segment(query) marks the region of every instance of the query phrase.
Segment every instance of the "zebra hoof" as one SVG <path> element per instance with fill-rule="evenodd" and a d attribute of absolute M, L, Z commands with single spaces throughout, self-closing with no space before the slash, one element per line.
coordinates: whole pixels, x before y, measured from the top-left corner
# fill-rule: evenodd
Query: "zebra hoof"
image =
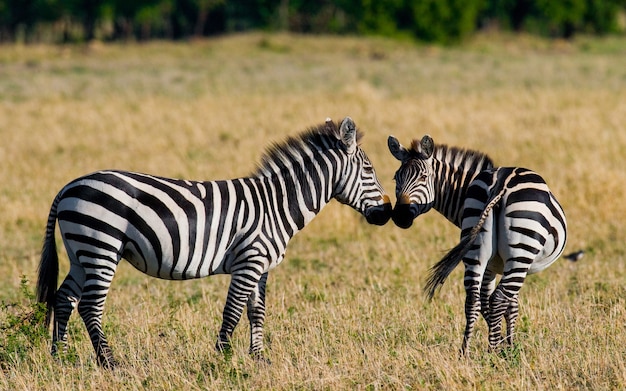
<path fill-rule="evenodd" d="M 229 361 L 232 359 L 233 353 L 230 343 L 218 339 L 215 346 L 216 351 L 222 354 L 224 358 L 225 361 Z"/>
<path fill-rule="evenodd" d="M 104 369 L 110 370 L 114 369 L 117 365 L 116 361 L 113 357 L 112 351 L 111 350 L 106 342 L 101 342 L 96 349 L 97 362 L 100 367 Z"/>
<path fill-rule="evenodd" d="M 265 356 L 262 352 L 258 351 L 256 352 L 250 352 L 250 355 L 255 362 L 261 364 L 267 365 L 271 365 L 272 364 L 270 359 Z"/>
<path fill-rule="evenodd" d="M 104 357 L 106 356 L 98 356 L 97 361 L 99 366 L 104 369 L 109 370 L 114 370 L 118 365 L 117 361 L 110 356 Z"/>
<path fill-rule="evenodd" d="M 231 351 L 231 347 L 229 342 L 223 341 L 219 339 L 218 339 L 215 345 L 215 349 L 216 351 L 224 353 L 229 352 Z"/>

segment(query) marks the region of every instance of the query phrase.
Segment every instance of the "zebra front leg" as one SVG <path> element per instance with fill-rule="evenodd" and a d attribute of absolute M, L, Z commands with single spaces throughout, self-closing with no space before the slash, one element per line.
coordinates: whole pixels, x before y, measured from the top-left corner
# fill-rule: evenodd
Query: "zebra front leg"
<path fill-rule="evenodd" d="M 263 329 L 265 318 L 265 291 L 268 274 L 266 271 L 261 277 L 257 286 L 250 295 L 247 304 L 247 316 L 250 323 L 250 345 L 249 354 L 256 360 L 263 361 L 269 364 L 270 360 L 264 357 L 263 353 L 264 347 L 264 333 Z"/>
<path fill-rule="evenodd" d="M 252 270 L 245 270 L 242 272 L 232 274 L 231 280 L 223 313 L 223 319 L 216 345 L 216 350 L 227 353 L 231 350 L 231 338 L 235 328 L 239 322 L 243 311 L 243 308 L 254 289 L 258 289 L 258 285 L 261 278 L 261 274 L 257 274 Z"/>

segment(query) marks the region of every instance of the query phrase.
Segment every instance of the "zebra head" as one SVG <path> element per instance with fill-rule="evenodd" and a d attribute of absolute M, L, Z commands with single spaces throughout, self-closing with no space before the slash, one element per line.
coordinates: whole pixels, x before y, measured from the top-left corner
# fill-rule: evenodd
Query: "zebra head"
<path fill-rule="evenodd" d="M 435 197 L 434 187 L 435 173 L 433 166 L 433 158 L 434 142 L 430 136 L 425 135 L 418 144 L 416 139 L 410 149 L 404 148 L 395 137 L 389 135 L 388 146 L 391 154 L 401 162 L 400 168 L 395 172 L 394 179 L 396 186 L 396 195 L 397 201 L 392 214 L 392 219 L 397 226 L 405 229 L 410 227 L 416 217 L 430 210 L 434 203 Z"/>
<path fill-rule="evenodd" d="M 339 172 L 339 180 L 334 192 L 334 198 L 340 202 L 350 206 L 365 216 L 369 224 L 384 225 L 391 217 L 392 208 L 390 199 L 383 189 L 368 157 L 358 144 L 357 129 L 355 124 L 350 117 L 345 117 L 339 126 L 340 148 L 345 154 L 344 159 L 343 172 Z M 336 126 L 331 120 L 326 119 L 326 126 Z"/>

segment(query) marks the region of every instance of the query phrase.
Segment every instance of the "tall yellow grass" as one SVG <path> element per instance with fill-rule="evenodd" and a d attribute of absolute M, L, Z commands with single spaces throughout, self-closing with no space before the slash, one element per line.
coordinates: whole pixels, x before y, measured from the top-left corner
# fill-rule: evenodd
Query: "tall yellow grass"
<path fill-rule="evenodd" d="M 58 363 L 49 356 L 47 347 L 35 348 L 18 362 L 6 365 L 0 376 L 0 389 L 92 390 L 147 389 L 529 389 L 622 389 L 626 387 L 625 241 L 626 233 L 626 53 L 622 39 L 547 42 L 525 37 L 484 36 L 460 48 L 442 48 L 371 39 L 252 34 L 203 41 L 74 47 L 0 46 L 0 299 L 7 303 L 18 300 L 21 275 L 35 281 L 39 250 L 50 203 L 61 186 L 75 177 L 101 168 L 118 168 L 192 179 L 223 179 L 250 174 L 266 146 L 330 118 L 338 119 L 350 114 L 365 133 L 363 144 L 388 192 L 393 193 L 392 176 L 398 164 L 387 151 L 386 138 L 392 133 L 405 144 L 428 133 L 438 142 L 486 151 L 499 165 L 529 166 L 543 175 L 565 209 L 569 225 L 569 251 L 584 249 L 587 255 L 575 264 L 562 259 L 546 271 L 529 277 L 522 291 L 518 344 L 507 356 L 486 353 L 486 326 L 480 322 L 469 360 L 457 358 L 464 324 L 461 270 L 455 271 L 432 304 L 421 293 L 425 272 L 458 238 L 458 230 L 434 212 L 420 218 L 411 230 L 368 226 L 356 212 L 333 202 L 290 244 L 285 262 L 269 275 L 266 330 L 272 366 L 259 365 L 247 357 L 248 327 L 244 318 L 234 336 L 234 356 L 229 362 L 213 351 L 228 283 L 228 276 L 179 283 L 151 279 L 122 263 L 107 302 L 105 325 L 120 368 L 112 373 L 97 369 L 84 327 L 76 314 L 71 319 L 70 341 L 78 356 L 76 363 Z"/>

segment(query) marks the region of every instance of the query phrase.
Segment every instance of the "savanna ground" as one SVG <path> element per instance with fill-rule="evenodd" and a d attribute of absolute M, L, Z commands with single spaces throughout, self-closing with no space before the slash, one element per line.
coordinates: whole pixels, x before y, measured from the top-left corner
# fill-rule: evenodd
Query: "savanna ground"
<path fill-rule="evenodd" d="M 2 333 L 0 389 L 56 390 L 211 389 L 622 389 L 626 387 L 626 185 L 626 41 L 615 39 L 548 42 L 525 37 L 481 36 L 461 48 L 439 48 L 385 40 L 252 34 L 196 42 L 102 45 L 84 47 L 0 46 L 0 288 Z M 49 357 L 49 339 L 40 337 L 19 318 L 29 309 L 49 205 L 59 188 L 75 177 L 101 168 L 117 168 L 191 179 L 220 179 L 249 175 L 267 145 L 322 122 L 328 115 L 336 120 L 350 114 L 365 134 L 363 144 L 389 194 L 394 194 L 392 176 L 398 165 L 385 147 L 390 133 L 406 144 L 428 132 L 438 142 L 485 150 L 498 164 L 526 166 L 542 173 L 565 209 L 569 225 L 568 252 L 585 249 L 585 257 L 576 263 L 561 259 L 544 272 L 529 277 L 521 293 L 518 343 L 501 353 L 487 353 L 486 325 L 480 320 L 469 360 L 457 357 L 464 325 L 462 267 L 457 268 L 433 302 L 427 302 L 422 291 L 426 270 L 456 243 L 459 231 L 434 211 L 419 218 L 410 230 L 370 226 L 354 211 L 334 201 L 292 241 L 284 262 L 270 274 L 267 296 L 266 338 L 272 366 L 259 365 L 247 356 L 248 328 L 245 316 L 235 333 L 233 358 L 226 359 L 213 350 L 229 280 L 226 275 L 178 283 L 147 278 L 124 262 L 117 271 L 103 320 L 120 368 L 112 372 L 98 369 L 83 323 L 75 313 L 70 322 L 70 354 L 61 363 Z M 61 253 L 62 277 L 67 269 L 67 258 Z"/>

